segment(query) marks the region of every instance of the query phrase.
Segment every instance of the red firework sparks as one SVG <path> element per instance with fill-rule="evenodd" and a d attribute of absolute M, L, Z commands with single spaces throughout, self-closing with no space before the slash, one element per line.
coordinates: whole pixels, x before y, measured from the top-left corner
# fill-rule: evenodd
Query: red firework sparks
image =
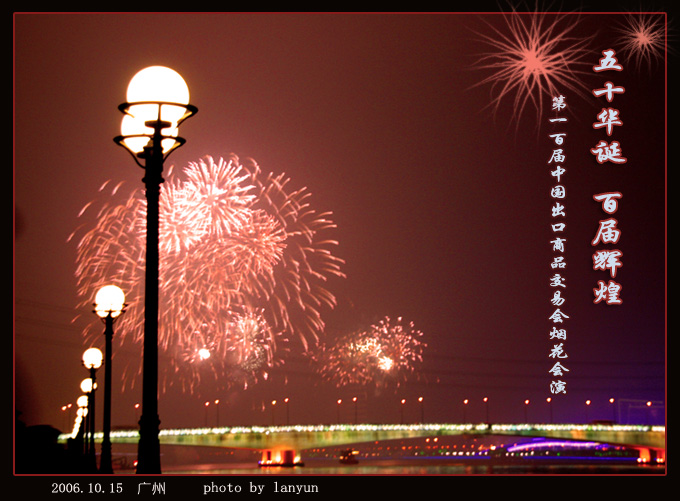
<path fill-rule="evenodd" d="M 349 385 L 385 387 L 391 385 L 398 386 L 412 376 L 418 376 L 417 369 L 422 362 L 422 357 L 426 344 L 421 341 L 423 333 L 415 328 L 413 322 L 406 323 L 400 317 L 393 323 L 388 316 L 383 319 L 366 330 L 361 330 L 342 337 L 334 343 L 324 346 L 312 357 L 323 380 L 329 381 L 340 387 Z"/>
<path fill-rule="evenodd" d="M 578 75 L 586 73 L 587 62 L 580 60 L 586 53 L 585 45 L 588 40 L 571 34 L 577 24 L 577 17 L 559 14 L 537 13 L 513 13 L 503 16 L 505 23 L 505 29 L 501 30 L 487 23 L 493 31 L 492 36 L 480 34 L 483 43 L 490 45 L 494 50 L 481 55 L 475 67 L 482 70 L 489 70 L 493 73 L 476 85 L 491 84 L 492 100 L 488 106 L 497 111 L 505 99 L 512 99 L 513 107 L 513 116 L 517 125 L 527 105 L 531 104 L 536 110 L 538 117 L 542 115 L 544 99 L 569 91 L 582 96 L 587 96 L 586 89 Z M 581 65 L 585 70 L 578 70 Z"/>
<path fill-rule="evenodd" d="M 241 163 L 235 155 L 230 160 L 214 162 L 210 156 L 185 168 L 183 179 L 171 178 L 161 186 L 159 283 L 160 289 L 159 348 L 161 388 L 175 384 L 192 391 L 204 381 L 225 386 L 249 383 L 265 377 L 288 340 L 297 339 L 305 349 L 310 341 L 316 341 L 324 328 L 321 309 L 335 307 L 335 298 L 325 285 L 330 276 L 342 277 L 342 261 L 330 252 L 337 242 L 326 238 L 326 231 L 336 227 L 326 214 L 318 214 L 310 206 L 306 189 L 289 192 L 286 188 L 288 177 L 263 174 L 252 159 Z M 78 243 L 76 276 L 83 309 L 90 305 L 95 292 L 105 283 L 115 283 L 125 291 L 129 307 L 116 324 L 116 338 L 123 348 L 138 352 L 143 331 L 144 256 L 146 204 L 140 188 L 122 202 L 106 201 L 97 216 L 95 227 L 86 231 Z M 139 367 L 132 364 L 126 370 L 126 382 L 132 383 L 140 376 Z M 100 335 L 96 323 L 87 327 L 86 336 Z"/>
<path fill-rule="evenodd" d="M 647 61 L 648 67 L 651 71 L 652 61 L 664 60 L 667 44 L 666 13 L 640 13 L 638 14 L 627 14 L 625 23 L 620 23 L 616 30 L 624 44 L 622 50 L 630 63 L 634 63 L 639 71 L 643 62 Z"/>

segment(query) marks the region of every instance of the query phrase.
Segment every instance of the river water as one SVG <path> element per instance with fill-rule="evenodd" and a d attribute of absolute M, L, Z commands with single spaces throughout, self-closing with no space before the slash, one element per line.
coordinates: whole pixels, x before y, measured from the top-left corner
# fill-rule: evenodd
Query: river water
<path fill-rule="evenodd" d="M 243 476 L 263 475 L 267 476 L 322 475 L 387 476 L 410 475 L 589 475 L 650 475 L 665 474 L 663 465 L 640 465 L 633 462 L 616 462 L 604 460 L 590 462 L 568 461 L 526 461 L 498 462 L 475 460 L 465 462 L 439 459 L 415 459 L 386 459 L 364 460 L 354 465 L 340 464 L 337 460 L 325 459 L 306 460 L 303 466 L 261 468 L 251 462 L 231 463 L 214 463 L 164 466 L 162 473 L 172 475 L 220 475 Z M 135 472 L 122 470 L 118 473 L 133 473 Z"/>

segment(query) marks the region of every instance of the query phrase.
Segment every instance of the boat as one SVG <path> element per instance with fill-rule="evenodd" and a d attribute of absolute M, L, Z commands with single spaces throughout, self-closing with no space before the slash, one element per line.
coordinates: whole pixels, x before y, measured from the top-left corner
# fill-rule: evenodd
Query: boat
<path fill-rule="evenodd" d="M 340 455 L 339 462 L 343 464 L 358 464 L 357 454 L 358 456 L 359 450 L 349 449 L 342 450 Z"/>

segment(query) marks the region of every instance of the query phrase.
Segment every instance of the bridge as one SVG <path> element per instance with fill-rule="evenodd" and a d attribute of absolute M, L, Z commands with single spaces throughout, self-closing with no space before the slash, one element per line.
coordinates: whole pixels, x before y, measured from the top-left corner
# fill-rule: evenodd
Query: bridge
<path fill-rule="evenodd" d="M 252 449 L 263 450 L 261 465 L 293 466 L 300 463 L 298 452 L 307 448 L 349 445 L 364 442 L 423 437 L 454 435 L 502 435 L 528 437 L 539 437 L 603 443 L 628 446 L 640 450 L 641 457 L 665 459 L 666 436 L 664 426 L 601 424 L 479 424 L 368 424 L 308 425 L 195 428 L 183 429 L 164 429 L 159 432 L 160 444 Z M 118 430 L 110 432 L 111 443 L 137 443 L 139 439 L 139 430 Z M 95 441 L 102 441 L 102 432 L 95 433 Z M 71 435 L 61 435 L 59 440 L 66 441 Z"/>

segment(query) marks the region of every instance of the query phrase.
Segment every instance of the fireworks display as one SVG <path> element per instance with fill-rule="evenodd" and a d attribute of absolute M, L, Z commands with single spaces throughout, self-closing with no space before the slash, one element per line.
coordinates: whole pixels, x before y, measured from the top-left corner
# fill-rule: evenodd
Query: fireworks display
<path fill-rule="evenodd" d="M 215 161 L 209 156 L 184 168 L 182 178 L 170 174 L 161 186 L 159 228 L 159 379 L 161 390 L 175 384 L 191 392 L 207 381 L 213 388 L 247 385 L 267 376 L 272 367 L 283 361 L 282 355 L 295 340 L 305 349 L 317 341 L 324 328 L 322 309 L 335 307 L 335 296 L 327 289 L 326 282 L 330 276 L 342 277 L 342 260 L 331 253 L 337 242 L 325 236 L 335 226 L 327 213 L 320 214 L 311 209 L 308 190 L 287 191 L 289 179 L 282 175 L 264 175 L 252 159 L 241 161 L 234 154 L 227 160 Z M 116 324 L 116 338 L 122 347 L 141 352 L 144 318 L 144 276 L 146 217 L 146 201 L 142 189 L 135 189 L 126 200 L 113 202 L 120 189 L 119 184 L 105 200 L 96 217 L 95 227 L 84 232 L 78 242 L 76 277 L 83 309 L 90 306 L 96 290 L 108 283 L 114 283 L 125 291 L 128 308 Z M 126 383 L 134 384 L 141 367 L 124 367 Z M 88 326 L 85 336 L 99 335 L 101 326 Z M 80 214 L 91 210 L 92 202 Z"/>
<path fill-rule="evenodd" d="M 590 68 L 582 58 L 587 54 L 585 45 L 589 39 L 571 33 L 577 25 L 576 16 L 572 16 L 538 13 L 511 13 L 503 16 L 505 20 L 505 31 L 488 24 L 493 32 L 491 36 L 481 34 L 482 42 L 491 47 L 493 51 L 482 54 L 475 65 L 477 69 L 491 71 L 491 75 L 482 80 L 478 85 L 491 84 L 492 98 L 488 106 L 498 110 L 503 100 L 512 99 L 513 105 L 513 116 L 517 124 L 527 105 L 532 104 L 540 118 L 543 111 L 543 101 L 557 94 L 568 91 L 580 95 L 584 95 L 584 86 L 580 78 L 580 74 L 586 74 Z"/>
<path fill-rule="evenodd" d="M 666 45 L 666 33 L 663 14 L 649 14 L 641 13 L 636 15 L 631 14 L 626 16 L 626 22 L 617 26 L 617 31 L 624 45 L 622 51 L 626 55 L 628 62 L 633 62 L 639 71 L 643 62 L 647 61 L 648 69 L 651 69 L 652 61 L 664 60 Z"/>
<path fill-rule="evenodd" d="M 417 376 L 417 369 L 422 361 L 423 351 L 427 346 L 421 339 L 423 334 L 413 326 L 413 322 L 407 323 L 400 317 L 394 323 L 388 316 L 368 329 L 357 331 L 339 338 L 336 342 L 321 347 L 312 357 L 323 380 L 334 383 L 338 387 L 350 385 L 385 387 L 392 385 L 398 387 L 410 377 Z"/>

